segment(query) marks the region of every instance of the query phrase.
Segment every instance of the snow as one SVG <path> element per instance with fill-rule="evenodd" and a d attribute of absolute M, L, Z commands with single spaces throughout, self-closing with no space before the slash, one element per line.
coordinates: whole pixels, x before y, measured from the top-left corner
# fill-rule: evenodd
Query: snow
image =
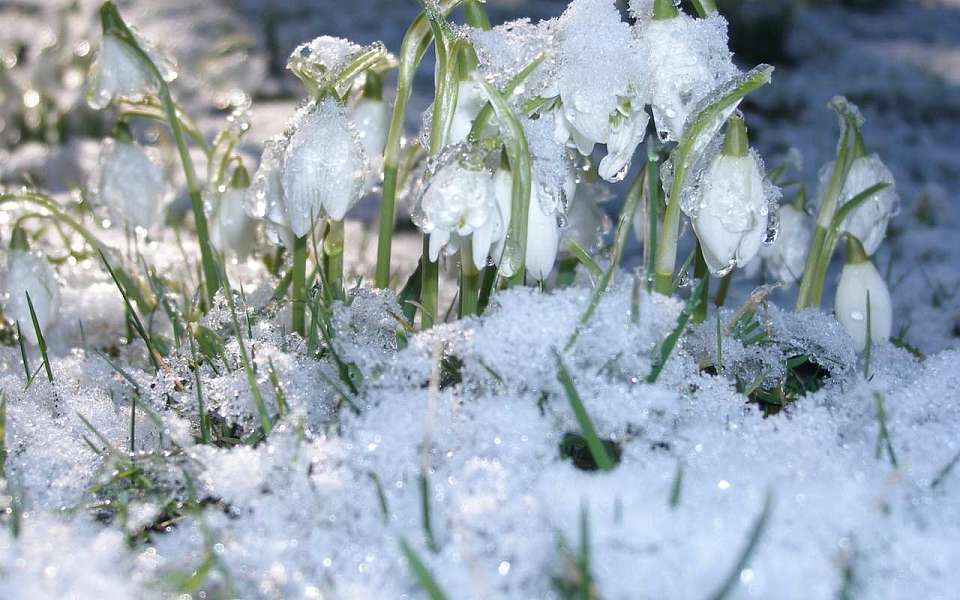
<path fill-rule="evenodd" d="M 27 389 L 18 346 L 0 329 L 0 390 L 6 402 L 5 477 L 0 499 L 0 598 L 106 597 L 383 598 L 424 597 L 399 547 L 400 539 L 410 543 L 451 598 L 560 598 L 554 580 L 576 577 L 558 539 L 577 552 L 581 513 L 589 514 L 591 571 L 597 593 L 606 598 L 668 598 L 709 596 L 730 574 L 768 495 L 772 500 L 770 517 L 755 552 L 735 577 L 732 597 L 833 598 L 845 587 L 863 598 L 951 598 L 957 586 L 954 566 L 960 558 L 960 470 L 945 470 L 960 453 L 957 263 L 960 220 L 950 192 L 956 176 L 956 85 L 943 61 L 956 48 L 957 10 L 911 4 L 869 14 L 829 8 L 799 9 L 790 44 L 798 61 L 744 109 L 756 144 L 769 162 L 798 146 L 806 159 L 800 177 L 813 184 L 817 168 L 835 156 L 836 124 L 825 103 L 838 92 L 864 107 L 866 141 L 895 175 L 903 206 L 873 260 L 892 290 L 895 336 L 901 325 L 926 359 L 878 338 L 867 361 L 833 316 L 816 309 L 788 312 L 795 289 L 777 288 L 754 307 L 766 339 L 751 345 L 731 334 L 744 300 L 767 276 L 736 274 L 727 307 L 719 311 L 720 352 L 715 311 L 684 335 L 656 383 L 646 383 L 656 348 L 675 326 L 683 301 L 634 291 L 639 250 L 628 246 L 627 261 L 571 350 L 563 350 L 595 291 L 582 267 L 571 288 L 499 290 L 484 316 L 439 325 L 430 331 L 398 336 L 402 307 L 393 294 L 361 286 L 349 302 L 333 306 L 333 347 L 351 371 L 358 393 L 348 391 L 331 355 L 309 356 L 304 342 L 288 332 L 289 306 L 270 299 L 277 280 L 256 259 L 227 260 L 240 311 L 254 322 L 244 342 L 256 361 L 258 387 L 272 413 L 281 405 L 269 371 L 275 372 L 288 408 L 267 440 L 258 444 L 200 445 L 194 369 L 200 369 L 208 414 L 220 434 L 241 439 L 259 424 L 224 296 L 200 323 L 224 338 L 225 356 L 196 366 L 188 345 L 175 347 L 155 374 L 141 341 L 128 328 L 120 292 L 94 259 L 64 255 L 56 236 L 43 236 L 30 246 L 63 259 L 55 268 L 62 302 L 56 320 L 45 325 L 54 384 L 41 372 Z M 66 147 L 22 143 L 0 162 L 3 180 L 13 185 L 36 172 L 77 215 L 67 191 L 96 170 L 96 144 L 74 140 Z M 165 230 L 133 236 L 92 224 L 98 236 L 130 262 L 141 253 L 161 277 L 174 281 L 194 278 L 196 243 Z M 554 350 L 560 351 L 600 437 L 618 444 L 620 460 L 611 472 L 582 471 L 559 452 L 562 439 L 580 428 L 557 377 Z M 370 2 L 359 1 L 318 21 L 302 16 L 279 24 L 287 45 L 322 31 L 369 40 L 410 7 L 388 6 L 370 22 Z M 825 385 L 769 416 L 737 390 L 754 382 L 771 386 L 799 353 L 826 369 Z M 582 174 L 561 235 L 587 242 L 597 229 L 595 198 L 625 190 L 590 182 Z M 526 124 L 539 178 L 560 183 L 564 155 L 547 143 L 549 115 Z M 286 99 L 255 115 L 244 149 L 252 166 L 263 139 L 279 132 L 296 103 Z M 348 222 L 345 263 L 351 274 L 370 274 L 372 246 L 363 224 Z M 420 237 L 407 234 L 397 243 L 396 274 L 406 278 L 420 253 Z M 430 548 L 422 525 L 420 477 L 425 472 L 436 552 Z M 134 410 L 134 454 L 129 454 L 133 386 L 108 363 L 108 359 L 134 379 L 143 403 Z M 270 211 L 267 168 L 260 179 L 264 197 L 248 196 L 259 217 Z M 150 488 L 114 478 L 133 466 L 143 471 Z M 170 339 L 171 325 L 160 310 L 149 319 L 151 329 Z M 555 17 L 564 7 L 535 2 L 534 16 Z M 489 72 L 495 80 L 523 64 L 512 58 Z M 2 211 L 0 232 L 7 241 L 14 211 Z M 497 14 L 514 17 L 508 4 L 489 2 Z M 777 244 L 788 244 L 792 227 L 785 221 Z M 30 365 L 41 366 L 39 349 L 27 347 Z M 670 506 L 679 471 L 683 474 L 676 506 Z M 266 91 L 283 88 L 275 80 L 261 83 Z M 615 215 L 618 202 L 600 205 Z"/>

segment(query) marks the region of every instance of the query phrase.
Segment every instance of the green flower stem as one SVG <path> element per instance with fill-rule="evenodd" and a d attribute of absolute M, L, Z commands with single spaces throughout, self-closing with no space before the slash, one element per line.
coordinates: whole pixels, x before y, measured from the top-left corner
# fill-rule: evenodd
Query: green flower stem
<path fill-rule="evenodd" d="M 692 0 L 692 3 L 698 15 L 702 18 L 707 17 L 718 12 L 715 0 Z"/>
<path fill-rule="evenodd" d="M 723 307 L 724 306 L 731 282 L 733 272 L 731 269 L 721 280 L 714 298 L 714 303 L 717 308 Z"/>
<path fill-rule="evenodd" d="M 663 220 L 662 231 L 658 241 L 655 263 L 655 273 L 654 290 L 668 296 L 671 292 L 676 258 L 680 219 L 680 198 L 686 179 L 687 172 L 694 164 L 709 142 L 745 96 L 771 81 L 773 66 L 760 65 L 738 80 L 698 113 L 684 132 L 678 145 L 673 154 L 674 175 Z"/>
<path fill-rule="evenodd" d="M 694 272 L 694 277 L 698 280 L 703 280 L 703 285 L 698 287 L 701 297 L 697 304 L 692 317 L 693 323 L 701 323 L 705 321 L 707 314 L 709 291 L 709 284 L 710 274 L 700 245 L 698 241 L 695 253 Z"/>
<path fill-rule="evenodd" d="M 334 298 L 343 298 L 343 263 L 344 241 L 344 221 L 330 221 L 327 232 L 323 240 L 324 267 L 327 280 Z"/>
<path fill-rule="evenodd" d="M 460 302 L 461 310 L 461 316 L 478 315 L 478 305 L 481 271 L 476 268 L 473 261 L 472 243 L 466 242 L 460 250 L 461 270 Z"/>
<path fill-rule="evenodd" d="M 304 236 L 295 238 L 294 244 L 292 270 L 292 331 L 305 336 L 306 279 L 307 238 Z"/>
<path fill-rule="evenodd" d="M 654 6 L 654 20 L 666 20 L 677 17 L 679 16 L 679 12 L 674 0 L 656 0 Z"/>
<path fill-rule="evenodd" d="M 429 259 L 429 238 L 424 235 L 421 262 L 421 289 L 420 293 L 421 329 L 425 330 L 431 328 L 437 320 L 438 308 L 439 268 L 439 260 L 433 263 Z"/>
<path fill-rule="evenodd" d="M 643 239 L 644 261 L 646 271 L 647 289 L 648 293 L 652 290 L 653 280 L 652 276 L 655 271 L 655 258 L 660 220 L 659 214 L 661 189 L 659 175 L 659 168 L 656 154 L 653 150 L 652 146 L 648 146 L 648 157 L 644 168 L 646 181 L 646 213 L 647 217 Z"/>
<path fill-rule="evenodd" d="M 51 213 L 51 217 L 74 230 L 93 248 L 106 252 L 109 248 L 104 244 L 84 226 L 69 215 L 53 199 L 38 193 L 30 191 L 16 193 L 6 193 L 0 194 L 0 206 L 9 202 L 26 202 L 42 208 Z"/>
<path fill-rule="evenodd" d="M 841 125 L 841 132 L 837 155 L 823 199 L 818 211 L 815 230 L 806 259 L 798 293 L 796 307 L 798 311 L 811 306 L 819 306 L 821 302 L 826 268 L 829 264 L 835 245 L 829 242 L 829 230 L 845 183 L 854 160 L 859 156 L 866 155 L 856 115 L 844 104 L 835 100 L 829 106 L 839 114 Z"/>
<path fill-rule="evenodd" d="M 379 227 L 377 260 L 375 276 L 375 287 L 384 288 L 389 287 L 392 237 L 396 213 L 396 204 L 399 162 L 401 153 L 401 140 L 406 109 L 412 92 L 412 86 L 416 70 L 432 39 L 432 32 L 429 18 L 422 12 L 414 21 L 405 34 L 400 51 L 396 95 L 384 153 L 384 174 L 383 191 Z M 440 3 L 441 13 L 446 14 L 463 0 L 445 0 Z"/>
<path fill-rule="evenodd" d="M 113 2 L 108 0 L 101 6 L 101 19 L 104 36 L 112 35 L 131 49 L 152 73 L 158 86 L 158 94 L 182 164 L 200 246 L 202 267 L 208 299 L 212 299 L 220 288 L 215 261 L 209 241 L 208 225 L 204 212 L 201 194 L 202 188 L 195 171 L 176 106 L 171 95 L 170 90 L 160 71 L 143 49 L 139 45 L 129 28 L 120 15 Z"/>
<path fill-rule="evenodd" d="M 487 31 L 491 29 L 491 22 L 486 12 L 482 7 L 481 2 L 477 0 L 465 0 L 464 4 L 465 18 L 466 23 L 471 26 L 482 30 Z"/>

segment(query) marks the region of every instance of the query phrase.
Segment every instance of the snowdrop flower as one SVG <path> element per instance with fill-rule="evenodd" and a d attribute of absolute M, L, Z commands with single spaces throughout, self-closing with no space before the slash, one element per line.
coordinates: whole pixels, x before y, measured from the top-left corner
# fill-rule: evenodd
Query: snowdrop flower
<path fill-rule="evenodd" d="M 734 266 L 744 267 L 757 255 L 766 236 L 768 205 L 767 192 L 759 160 L 755 153 L 748 152 L 747 132 L 742 118 L 735 116 L 729 120 L 723 150 L 708 167 L 702 182 L 702 195 L 692 220 L 708 268 L 715 274 L 724 274 Z"/>
<path fill-rule="evenodd" d="M 97 203 L 102 205 L 113 219 L 136 227 L 149 229 L 156 224 L 172 195 L 162 167 L 154 162 L 142 147 L 131 140 L 121 129 L 116 138 L 106 139 L 101 146 L 99 160 L 99 169 L 91 186 Z"/>
<path fill-rule="evenodd" d="M 701 19 L 694 18 L 678 10 L 672 0 L 657 0 L 653 11 L 654 17 L 639 18 L 637 33 L 640 47 L 645 50 L 650 88 L 650 102 L 658 134 L 663 141 L 678 141 L 683 132 L 686 121 L 697 104 L 720 84 L 736 74 L 728 44 L 725 19 L 717 14 Z M 649 3 L 645 3 L 644 11 L 649 11 Z"/>
<path fill-rule="evenodd" d="M 477 83 L 471 79 L 459 81 L 456 108 L 453 115 L 448 136 L 447 142 L 453 144 L 460 143 L 466 141 L 475 119 L 486 103 L 486 99 Z"/>
<path fill-rule="evenodd" d="M 274 245 L 282 245 L 291 250 L 294 244 L 294 237 L 288 221 L 281 177 L 282 160 L 287 138 L 278 136 L 264 142 L 260 164 L 254 175 L 252 184 L 247 190 L 245 196 L 245 209 L 249 217 L 262 221 L 265 225 L 265 233 L 268 241 Z"/>
<path fill-rule="evenodd" d="M 327 215 L 333 221 L 341 221 L 363 192 L 367 168 L 363 147 L 345 109 L 330 98 L 306 105 L 295 117 L 284 153 L 281 173 L 282 197 L 290 229 L 296 237 L 304 237 L 316 221 Z"/>
<path fill-rule="evenodd" d="M 644 107 L 645 101 L 644 67 L 629 26 L 623 22 L 613 0 L 574 0 L 561 17 L 558 78 L 558 90 L 561 101 L 556 120 L 555 138 L 559 142 L 567 142 L 585 156 L 591 153 L 595 144 L 607 144 L 608 155 L 602 160 L 599 173 L 607 181 L 619 181 L 625 175 L 635 150 L 644 137 L 648 120 Z"/>
<path fill-rule="evenodd" d="M 231 251 L 240 259 L 246 258 L 253 250 L 256 240 L 256 222 L 247 215 L 245 202 L 250 181 L 245 168 L 239 167 L 235 172 L 229 188 L 219 196 L 212 221 L 211 236 L 211 242 L 221 252 Z"/>
<path fill-rule="evenodd" d="M 792 204 L 781 206 L 779 213 L 779 234 L 772 245 L 761 247 L 760 256 L 763 260 L 768 274 L 778 281 L 786 283 L 793 283 L 799 280 L 803 273 L 806 258 L 812 235 L 811 228 L 811 219 L 804 211 Z"/>
<path fill-rule="evenodd" d="M 88 104 L 96 110 L 103 109 L 116 99 L 125 99 L 138 100 L 149 94 L 155 93 L 160 86 L 156 75 L 127 43 L 119 38 L 117 34 L 108 32 L 104 35 L 99 53 L 91 67 L 87 97 Z M 177 78 L 176 63 L 158 52 L 132 28 L 129 29 L 137 45 L 143 50 L 158 69 L 165 82 L 171 82 Z"/>
<path fill-rule="evenodd" d="M 462 243 L 472 243 L 474 265 L 479 269 L 484 267 L 493 242 L 505 233 L 504 220 L 495 192 L 494 179 L 487 170 L 472 168 L 456 157 L 447 163 L 441 154 L 438 161 L 442 163 L 426 184 L 419 201 L 418 214 L 419 224 L 424 233 L 429 235 L 429 257 L 432 262 L 438 260 L 441 249 L 449 243 L 456 248 Z"/>
<path fill-rule="evenodd" d="M 889 183 L 887 187 L 874 194 L 848 215 L 841 225 L 840 231 L 848 233 L 860 240 L 868 256 L 872 256 L 879 247 L 885 236 L 889 221 L 899 210 L 900 200 L 894 186 L 894 178 L 891 172 L 876 154 L 855 158 L 841 192 L 838 208 L 842 206 L 861 192 L 878 183 Z M 832 171 L 832 163 L 829 170 Z"/>
<path fill-rule="evenodd" d="M 22 333 L 30 343 L 37 345 L 37 340 L 26 295 L 29 294 L 41 331 L 45 333 L 49 327 L 56 322 L 60 307 L 60 293 L 53 269 L 43 255 L 37 252 L 31 252 L 23 248 L 11 248 L 2 278 L 4 292 L 0 297 L 5 315 L 11 322 L 18 322 Z"/>
<path fill-rule="evenodd" d="M 569 251 L 567 240 L 576 242 L 587 251 L 596 251 L 602 246 L 604 235 L 609 232 L 611 225 L 610 219 L 601 208 L 599 203 L 603 202 L 609 198 L 610 193 L 607 187 L 595 182 L 588 183 L 582 182 L 575 185 L 575 195 L 566 214 L 567 223 L 561 234 L 561 253 L 566 255 Z"/>
<path fill-rule="evenodd" d="M 387 138 L 390 119 L 390 109 L 382 98 L 376 98 L 362 97 L 353 108 L 351 118 L 356 127 L 358 136 L 369 162 L 364 185 L 364 191 L 369 192 L 375 187 L 382 172 L 383 154 Z"/>
<path fill-rule="evenodd" d="M 525 260 L 526 273 L 535 280 L 540 281 L 546 280 L 552 271 L 558 255 L 561 231 L 555 210 L 548 212 L 542 207 L 552 200 L 542 197 L 547 194 L 546 190 L 535 182 L 532 186 L 528 216 L 526 253 Z"/>
<path fill-rule="evenodd" d="M 866 348 L 867 340 L 868 302 L 869 297 L 869 309 L 870 337 L 873 342 L 885 341 L 890 337 L 892 330 L 892 303 L 890 294 L 885 281 L 871 262 L 860 242 L 851 236 L 847 236 L 847 262 L 842 271 L 836 292 L 835 303 L 835 313 L 838 320 L 853 340 L 857 350 L 862 351 Z"/>

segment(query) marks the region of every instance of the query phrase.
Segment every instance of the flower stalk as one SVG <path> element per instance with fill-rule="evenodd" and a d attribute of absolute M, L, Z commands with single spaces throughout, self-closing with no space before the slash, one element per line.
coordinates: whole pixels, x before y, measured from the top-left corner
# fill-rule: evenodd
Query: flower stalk
<path fill-rule="evenodd" d="M 736 80 L 695 116 L 684 132 L 672 158 L 674 169 L 674 177 L 669 193 L 655 260 L 655 273 L 654 290 L 668 296 L 671 292 L 676 259 L 681 209 L 681 194 L 685 184 L 688 172 L 727 119 L 746 95 L 770 82 L 773 70 L 770 65 L 760 65 L 744 76 Z"/>
<path fill-rule="evenodd" d="M 292 304 L 292 330 L 302 336 L 306 333 L 305 321 L 306 293 L 306 268 L 307 240 L 306 236 L 295 237 L 294 244 L 292 262 L 291 292 Z"/>
<path fill-rule="evenodd" d="M 113 2 L 108 0 L 101 7 L 100 14 L 104 38 L 111 36 L 126 45 L 152 74 L 156 81 L 158 95 L 182 165 L 198 237 L 201 255 L 201 263 L 208 303 L 220 288 L 215 261 L 211 248 L 208 224 L 203 208 L 202 185 L 197 177 L 176 106 L 167 83 L 159 69 L 146 52 L 141 48 L 132 32 L 122 18 Z"/>

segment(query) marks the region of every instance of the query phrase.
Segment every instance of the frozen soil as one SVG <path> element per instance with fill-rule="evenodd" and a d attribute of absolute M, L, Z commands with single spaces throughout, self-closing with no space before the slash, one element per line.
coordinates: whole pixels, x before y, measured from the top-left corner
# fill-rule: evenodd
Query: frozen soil
<path fill-rule="evenodd" d="M 744 109 L 757 117 L 751 131 L 771 164 L 791 146 L 802 150 L 807 185 L 835 148 L 835 124 L 824 104 L 839 92 L 860 103 L 867 117 L 866 141 L 894 171 L 905 204 L 877 264 L 892 286 L 897 324 L 924 358 L 883 341 L 875 346 L 867 366 L 829 313 L 789 313 L 794 291 L 779 291 L 759 315 L 769 339 L 749 346 L 726 334 L 718 356 L 714 316 L 685 334 L 656 384 L 645 382 L 657 346 L 674 327 L 682 303 L 642 292 L 634 301 L 632 274 L 623 271 L 576 343 L 563 357 L 600 437 L 611 442 L 620 461 L 611 472 L 592 471 L 560 452 L 566 435 L 580 431 L 551 351 L 562 349 L 589 301 L 593 285 L 584 273 L 573 286 L 544 294 L 526 289 L 499 293 L 485 315 L 398 340 L 395 296 L 363 288 L 334 314 L 336 355 L 354 367 L 355 393 L 346 389 L 330 354 L 308 358 L 304 341 L 285 333 L 289 308 L 270 299 L 275 282 L 257 260 L 230 266 L 234 287 L 244 286 L 259 387 L 271 412 L 286 411 L 267 440 L 254 445 L 226 441 L 218 447 L 196 443 L 200 433 L 190 347 L 176 348 L 156 375 L 139 341 L 127 342 L 122 300 L 109 276 L 90 260 L 59 265 L 64 308 L 49 333 L 53 385 L 41 374 L 26 391 L 18 346 L 0 345 L 0 390 L 6 399 L 5 527 L 0 530 L 0 598 L 200 597 L 289 598 L 425 598 L 401 551 L 401 539 L 414 548 L 450 598 L 560 598 L 583 577 L 576 563 L 586 514 L 594 591 L 602 598 L 684 598 L 716 595 L 732 577 L 731 598 L 952 598 L 959 584 L 955 567 L 960 558 L 960 438 L 960 295 L 960 214 L 952 197 L 960 169 L 960 66 L 960 10 L 948 2 L 926 2 L 862 14 L 836 9 L 798 11 L 789 40 L 794 63 L 778 70 L 773 87 Z M 201 367 L 204 399 L 217 427 L 239 441 L 259 424 L 226 305 L 222 298 L 202 323 L 225 338 L 224 358 Z M 784 358 L 809 355 L 828 372 L 823 387 L 769 417 L 737 389 L 781 376 Z M 18 147 L 2 168 L 5 182 L 35 171 L 66 186 L 92 167 L 83 141 L 66 148 Z M 326 32 L 398 46 L 400 26 L 372 16 L 374 2 L 357 1 L 327 21 L 300 19 L 303 39 Z M 171 234 L 144 243 L 141 249 L 161 275 L 182 276 L 182 256 Z M 369 274 L 374 243 L 359 221 L 349 227 L 348 269 Z M 280 127 L 294 101 L 280 99 L 255 114 L 251 148 Z M 502 16 L 558 14 L 564 3 L 492 3 Z M 720 322 L 725 331 L 748 292 L 763 281 L 739 278 Z M 419 253 L 419 235 L 401 240 L 395 263 L 404 277 Z M 425 480 L 433 541 L 425 533 L 421 484 Z M 135 389 L 142 401 L 133 414 L 134 454 L 128 454 Z M 757 544 L 746 562 L 738 563 L 755 531 Z M 108 231 L 106 242 L 123 249 L 124 236 Z M 159 313 L 151 326 L 162 332 L 170 327 Z M 392 4 L 386 15 L 413 13 Z"/>

